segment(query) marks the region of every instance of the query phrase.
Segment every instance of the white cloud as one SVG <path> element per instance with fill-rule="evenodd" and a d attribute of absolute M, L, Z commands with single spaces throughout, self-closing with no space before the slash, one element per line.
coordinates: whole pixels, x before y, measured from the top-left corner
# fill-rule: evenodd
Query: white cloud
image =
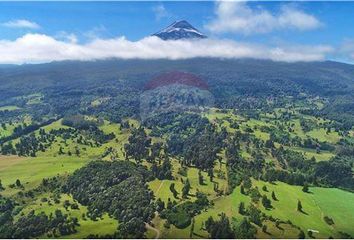
<path fill-rule="evenodd" d="M 285 61 L 289 62 L 298 61 L 311 61 L 324 60 L 326 55 L 332 51 L 332 48 L 328 46 L 281 46 L 271 47 L 264 45 L 251 44 L 226 40 L 220 40 L 206 39 L 191 41 L 182 40 L 172 41 L 164 41 L 156 37 L 148 37 L 135 42 L 127 40 L 124 36 L 110 39 L 96 39 L 84 44 L 79 44 L 76 42 L 58 40 L 50 36 L 39 34 L 27 34 L 13 41 L 7 40 L 0 40 L 0 63 L 13 63 L 17 64 L 26 63 L 32 63 L 56 61 L 67 60 L 93 60 L 111 58 L 134 59 L 132 58 L 145 59 L 182 59 L 198 57 L 242 58 L 270 59 L 276 61 Z"/>
<path fill-rule="evenodd" d="M 55 38 L 60 40 L 67 41 L 71 43 L 77 43 L 78 41 L 78 39 L 76 35 L 72 33 L 69 33 L 65 31 L 62 31 L 58 32 L 55 36 Z"/>
<path fill-rule="evenodd" d="M 215 10 L 216 18 L 210 22 L 205 26 L 209 31 L 217 33 L 226 33 L 224 32 L 240 33 L 248 35 L 250 34 L 265 33 L 277 30 L 286 29 L 309 30 L 315 29 L 321 26 L 321 22 L 314 16 L 304 12 L 296 8 L 292 5 L 286 5 L 281 8 L 278 14 L 274 14 L 262 8 L 251 8 L 246 2 L 236 1 L 217 1 Z"/>
<path fill-rule="evenodd" d="M 104 25 L 100 25 L 95 27 L 94 27 L 88 31 L 83 34 L 86 38 L 93 39 L 97 39 L 101 37 L 106 34 L 110 34 L 109 33 L 107 29 Z"/>
<path fill-rule="evenodd" d="M 39 29 L 40 27 L 40 25 L 34 22 L 24 19 L 16 19 L 18 20 L 13 20 L 6 22 L 2 23 L 1 25 L 6 27 L 13 28 L 24 28 L 35 29 Z"/>
<path fill-rule="evenodd" d="M 152 9 L 155 14 L 155 16 L 156 20 L 160 20 L 161 18 L 168 17 L 169 15 L 168 11 L 166 9 L 163 4 L 160 4 L 156 6 L 152 8 Z"/>
<path fill-rule="evenodd" d="M 346 39 L 342 44 L 339 50 L 340 53 L 345 56 L 349 56 L 353 61 L 354 59 L 354 39 Z"/>

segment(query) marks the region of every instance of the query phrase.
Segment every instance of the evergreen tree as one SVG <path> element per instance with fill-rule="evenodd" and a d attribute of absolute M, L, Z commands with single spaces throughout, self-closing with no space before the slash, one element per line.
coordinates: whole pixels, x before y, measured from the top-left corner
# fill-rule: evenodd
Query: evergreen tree
<path fill-rule="evenodd" d="M 199 184 L 202 185 L 204 184 L 204 180 L 201 170 L 198 171 L 198 176 Z"/>
<path fill-rule="evenodd" d="M 302 230 L 301 229 L 298 235 L 298 238 L 301 239 L 305 239 L 306 236 L 305 235 L 304 231 Z"/>
<path fill-rule="evenodd" d="M 130 136 L 128 140 L 128 144 L 125 144 L 124 147 L 126 154 L 127 158 L 131 157 L 137 161 L 139 163 L 141 163 L 142 159 L 146 159 L 148 158 L 150 143 L 151 145 L 151 138 L 148 137 L 144 129 L 145 128 L 139 127 L 138 129 L 134 129 L 131 136 Z"/>
<path fill-rule="evenodd" d="M 245 213 L 245 207 L 244 202 L 240 202 L 238 209 L 239 214 L 244 215 Z"/>
<path fill-rule="evenodd" d="M 261 217 L 261 211 L 258 209 L 252 204 L 251 203 L 248 209 L 248 214 L 251 222 L 255 223 L 256 225 L 261 226 L 262 222 Z"/>
<path fill-rule="evenodd" d="M 80 151 L 78 147 L 76 147 L 75 152 L 76 156 L 79 156 L 80 155 Z"/>
<path fill-rule="evenodd" d="M 188 195 L 191 187 L 190 183 L 188 178 L 187 178 L 182 189 L 182 196 L 183 198 L 187 198 Z"/>
<path fill-rule="evenodd" d="M 301 201 L 299 200 L 298 199 L 297 207 L 297 211 L 302 212 L 303 212 L 302 205 Z"/>
<path fill-rule="evenodd" d="M 217 239 L 227 239 L 234 238 L 235 236 L 230 224 L 228 217 L 224 214 L 226 213 L 221 213 L 220 220 L 216 221 L 214 221 L 212 217 L 209 217 L 205 224 L 205 227 L 207 231 L 209 234 L 210 238 Z"/>
<path fill-rule="evenodd" d="M 247 218 L 243 218 L 243 220 L 239 223 L 241 224 L 236 225 L 235 230 L 235 237 L 239 239 L 251 239 L 255 238 L 256 231 L 257 231 L 255 227 L 251 224 Z"/>
<path fill-rule="evenodd" d="M 248 177 L 244 179 L 243 184 L 243 185 L 245 189 L 250 189 L 252 187 L 252 183 L 250 178 Z"/>
<path fill-rule="evenodd" d="M 156 177 L 158 174 L 158 167 L 156 162 L 153 162 L 151 166 L 151 170 L 152 174 Z"/>
<path fill-rule="evenodd" d="M 210 168 L 208 170 L 208 175 L 210 179 L 210 182 L 213 182 L 213 176 L 214 178 L 213 170 L 214 169 Z"/>
<path fill-rule="evenodd" d="M 271 204 L 271 200 L 266 197 L 268 196 L 264 195 L 262 197 L 262 205 L 267 209 L 272 208 Z"/>
<path fill-rule="evenodd" d="M 307 183 L 306 182 L 302 189 L 303 192 L 308 193 L 309 192 L 309 188 Z"/>
<path fill-rule="evenodd" d="M 164 210 L 165 206 L 165 204 L 159 197 L 156 202 L 156 208 L 158 212 L 162 212 L 160 211 Z"/>
<path fill-rule="evenodd" d="M 273 190 L 271 195 L 273 200 L 276 201 L 278 200 L 276 196 L 274 191 Z"/>
<path fill-rule="evenodd" d="M 240 187 L 240 193 L 244 195 L 245 195 L 245 193 L 244 186 L 242 184 Z"/>
<path fill-rule="evenodd" d="M 178 196 L 178 193 L 175 188 L 175 183 L 171 183 L 169 190 L 170 188 L 170 190 L 173 194 L 174 198 L 176 198 L 177 200 Z"/>
<path fill-rule="evenodd" d="M 59 155 L 63 155 L 64 153 L 62 146 L 60 146 L 58 153 Z"/>
<path fill-rule="evenodd" d="M 22 185 L 20 180 L 18 178 L 15 183 L 17 187 L 21 187 Z"/>

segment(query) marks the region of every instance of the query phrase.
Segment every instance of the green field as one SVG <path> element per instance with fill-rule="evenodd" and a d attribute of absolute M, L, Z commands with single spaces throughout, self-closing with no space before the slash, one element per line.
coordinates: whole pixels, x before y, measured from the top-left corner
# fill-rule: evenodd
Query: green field
<path fill-rule="evenodd" d="M 7 111 L 5 110 L 9 111 L 12 111 L 20 109 L 19 107 L 15 106 L 2 106 L 1 108 L 0 106 L 0 111 Z"/>
<path fill-rule="evenodd" d="M 336 155 L 328 151 L 320 151 L 320 153 L 317 153 L 316 150 L 312 149 L 296 147 L 292 147 L 294 148 L 289 148 L 295 151 L 303 153 L 304 155 L 307 159 L 311 159 L 313 156 L 318 161 L 327 161 L 331 159 L 331 158 L 335 156 Z"/>
<path fill-rule="evenodd" d="M 61 158 L 52 157 L 20 158 L 16 159 L 16 157 L 12 158 L 0 156 L 0 174 L 3 185 L 8 186 L 6 185 L 12 184 L 18 179 L 22 182 L 26 190 L 32 189 L 36 187 L 41 183 L 43 178 L 46 178 L 58 175 L 66 175 L 71 173 L 75 170 L 81 167 L 90 160 L 84 158 L 70 157 L 59 157 Z M 20 190 L 5 188 L 7 189 L 1 193 L 6 196 L 12 195 Z"/>
<path fill-rule="evenodd" d="M 275 185 L 262 182 L 255 182 L 255 185 L 260 188 L 264 185 L 266 185 L 269 192 L 274 191 L 279 201 L 272 201 L 274 209 L 268 211 L 263 208 L 265 213 L 284 220 L 291 220 L 296 225 L 300 227 L 304 230 L 311 229 L 319 231 L 319 233 L 313 234 L 317 237 L 326 238 L 330 236 L 335 237 L 340 237 L 338 231 L 346 232 L 353 235 L 354 231 L 352 227 L 353 218 L 346 213 L 354 211 L 354 194 L 337 189 L 327 188 L 310 188 L 310 193 L 306 193 L 302 192 L 301 187 L 294 186 L 290 186 L 284 183 L 278 182 Z M 324 215 L 334 219 L 335 225 L 330 227 L 323 219 Z M 305 214 L 297 211 L 296 206 L 298 200 L 301 200 Z M 269 197 L 270 199 L 270 193 L 265 193 Z M 345 214 L 345 222 L 342 220 Z"/>
<path fill-rule="evenodd" d="M 299 227 L 305 232 L 309 229 L 319 231 L 319 233 L 314 233 L 315 238 L 341 237 L 339 231 L 353 235 L 354 231 L 352 223 L 354 222 L 354 217 L 347 214 L 354 211 L 354 194 L 337 189 L 329 188 L 317 188 L 319 187 L 310 188 L 310 193 L 306 193 L 302 192 L 301 187 L 288 185 L 284 183 L 278 182 L 271 184 L 259 181 L 253 181 L 253 185 L 261 189 L 264 185 L 268 187 L 268 192 L 261 191 L 261 193 L 266 195 L 271 199 L 270 192 L 274 191 L 279 201 L 272 201 L 273 209 L 267 210 L 259 204 L 260 209 L 267 215 L 286 221 L 290 220 L 294 224 Z M 195 217 L 194 237 L 208 238 L 208 233 L 202 229 L 203 223 L 211 216 L 217 219 L 219 214 L 223 212 L 239 221 L 243 216 L 238 213 L 238 206 L 241 201 L 247 206 L 252 202 L 249 197 L 240 193 L 239 186 L 229 195 L 214 199 L 214 205 L 201 214 Z M 299 230 L 288 224 L 281 224 L 281 227 L 287 229 L 285 231 L 275 227 L 274 222 L 266 221 L 270 234 L 265 234 L 258 227 L 257 237 L 264 238 L 297 238 Z M 190 233 L 190 229 L 180 229 L 173 228 L 162 231 L 162 236 L 168 238 L 188 238 Z M 306 213 L 299 213 L 296 209 L 298 199 L 302 202 L 303 208 Z M 324 215 L 333 219 L 335 224 L 330 227 L 323 219 Z M 158 226 L 162 226 L 164 221 L 159 218 L 155 218 L 153 223 Z"/>

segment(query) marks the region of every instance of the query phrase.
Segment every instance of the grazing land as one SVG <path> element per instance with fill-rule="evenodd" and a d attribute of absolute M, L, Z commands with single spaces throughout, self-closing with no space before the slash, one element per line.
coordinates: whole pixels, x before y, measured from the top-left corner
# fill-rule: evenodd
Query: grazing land
<path fill-rule="evenodd" d="M 354 185 L 354 137 L 352 104 L 354 84 L 347 79 L 354 70 L 351 66 L 326 63 L 290 64 L 286 65 L 264 61 L 204 60 L 177 61 L 107 61 L 42 64 L 42 70 L 21 66 L 12 74 L 13 82 L 0 86 L 0 143 L 0 227 L 0 238 L 244 238 L 354 238 Z M 155 69 L 188 71 L 190 64 L 200 67 L 193 79 L 203 78 L 206 82 L 197 87 L 179 82 L 148 89 L 150 79 L 159 74 L 159 81 L 165 76 Z M 328 71 L 340 68 L 343 75 L 329 82 Z M 50 76 L 60 65 L 62 81 L 58 82 Z M 304 69 L 309 66 L 322 74 L 304 75 Z M 18 77 L 20 73 L 28 81 L 33 80 L 30 90 L 23 85 L 23 79 Z M 249 79 L 248 68 L 265 79 Z M 139 96 L 153 92 L 147 106 Z M 212 106 L 200 106 L 210 95 L 214 97 Z M 143 115 L 142 106 L 154 107 L 147 116 Z M 181 101 L 198 105 L 181 108 Z M 306 77 L 311 84 L 305 85 L 298 79 Z M 327 92 L 333 90 L 343 95 L 334 97 Z M 173 72 L 169 76 L 191 76 Z M 171 105 L 161 110 L 158 103 Z M 44 78 L 36 79 L 38 70 Z M 278 84 L 279 77 L 288 84 Z M 73 66 L 83 69 L 79 74 Z M 290 69 L 295 76 L 287 74 Z"/>

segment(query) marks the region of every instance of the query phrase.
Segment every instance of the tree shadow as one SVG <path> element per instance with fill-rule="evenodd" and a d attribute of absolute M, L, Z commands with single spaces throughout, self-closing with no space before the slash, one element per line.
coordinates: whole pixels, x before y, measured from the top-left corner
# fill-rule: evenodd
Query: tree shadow
<path fill-rule="evenodd" d="M 194 235 L 202 239 L 206 238 L 204 237 L 206 236 L 203 236 L 194 232 L 193 231 L 193 235 Z"/>
<path fill-rule="evenodd" d="M 284 231 L 284 227 L 283 229 L 280 225 L 276 225 L 276 229 L 277 228 L 280 230 Z"/>
<path fill-rule="evenodd" d="M 271 236 L 272 234 L 266 230 L 267 231 L 264 231 L 262 232 L 268 235 Z"/>
<path fill-rule="evenodd" d="M 307 215 L 310 215 L 308 213 L 303 210 L 299 210 L 300 213 Z"/>

